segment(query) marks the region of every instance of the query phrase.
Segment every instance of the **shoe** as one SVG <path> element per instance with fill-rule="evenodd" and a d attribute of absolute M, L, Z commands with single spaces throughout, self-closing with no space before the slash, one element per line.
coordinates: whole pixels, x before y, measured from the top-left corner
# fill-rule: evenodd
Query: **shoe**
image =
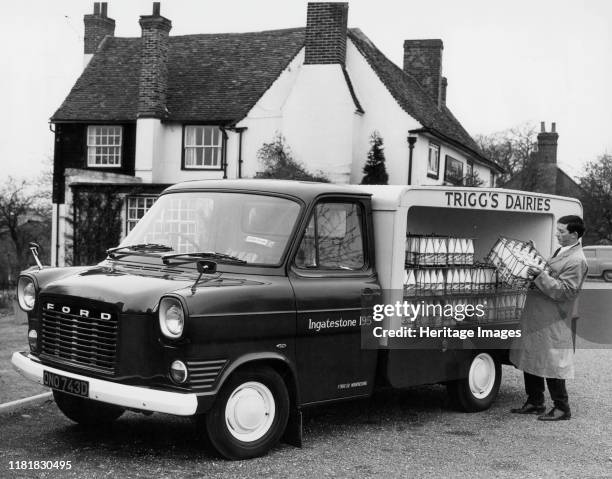
<path fill-rule="evenodd" d="M 522 407 L 518 408 L 514 408 L 510 410 L 511 413 L 522 414 L 540 414 L 540 415 L 544 413 L 546 409 L 544 405 L 539 406 L 526 402 Z"/>
<path fill-rule="evenodd" d="M 545 421 L 552 421 L 569 420 L 571 417 L 571 411 L 564 411 L 555 407 L 553 407 L 548 413 L 538 416 L 538 420 Z"/>

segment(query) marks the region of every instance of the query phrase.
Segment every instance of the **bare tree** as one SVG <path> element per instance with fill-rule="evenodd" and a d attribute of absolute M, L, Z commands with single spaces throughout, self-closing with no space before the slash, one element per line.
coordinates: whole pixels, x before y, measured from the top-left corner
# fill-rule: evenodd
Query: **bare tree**
<path fill-rule="evenodd" d="M 10 176 L 0 187 L 0 239 L 4 244 L 6 251 L 12 250 L 14 259 L 8 267 L 14 267 L 18 271 L 26 268 L 31 262 L 28 245 L 30 241 L 40 242 L 43 246 L 48 245 L 51 234 L 51 205 L 47 194 L 40 187 L 40 183 L 23 180 L 17 180 Z M 47 253 L 49 248 L 47 247 L 43 253 Z"/>
<path fill-rule="evenodd" d="M 612 155 L 608 154 L 603 154 L 596 160 L 590 162 L 586 165 L 584 175 L 579 179 L 579 183 L 584 191 L 581 199 L 583 204 L 585 221 L 588 228 L 585 243 L 597 243 L 612 244 Z"/>
<path fill-rule="evenodd" d="M 533 159 L 533 154 L 537 149 L 537 130 L 534 124 L 525 123 L 506 130 L 488 135 L 476 135 L 475 139 L 482 151 L 492 160 L 504 168 L 505 173 L 498 177 L 498 185 L 502 186 L 510 180 L 519 176 L 521 185 L 526 187 L 518 189 L 528 189 L 528 183 L 533 182 L 533 176 L 536 172 L 535 163 Z"/>

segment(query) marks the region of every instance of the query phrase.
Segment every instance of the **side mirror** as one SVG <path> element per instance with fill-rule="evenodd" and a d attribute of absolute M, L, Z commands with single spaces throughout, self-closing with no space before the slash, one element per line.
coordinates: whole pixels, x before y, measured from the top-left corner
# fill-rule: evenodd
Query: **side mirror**
<path fill-rule="evenodd" d="M 198 260 L 196 266 L 197 264 L 197 269 L 200 274 L 212 274 L 216 272 L 217 270 L 217 265 L 218 264 L 213 261 L 203 260 Z"/>
<path fill-rule="evenodd" d="M 29 244 L 29 248 L 37 264 L 39 270 L 43 269 L 43 267 L 40 261 L 39 256 L 40 245 L 34 242 L 30 242 Z"/>
<path fill-rule="evenodd" d="M 217 263 L 213 261 L 205 260 L 198 260 L 196 264 L 197 270 L 199 274 L 198 278 L 196 280 L 192 286 L 191 289 L 192 294 L 195 294 L 196 286 L 200 280 L 203 274 L 214 274 L 217 270 Z"/>

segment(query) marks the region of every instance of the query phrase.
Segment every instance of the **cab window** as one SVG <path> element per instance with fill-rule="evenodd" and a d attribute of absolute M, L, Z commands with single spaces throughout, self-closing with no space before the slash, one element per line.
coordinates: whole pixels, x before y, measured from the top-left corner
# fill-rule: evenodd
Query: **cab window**
<path fill-rule="evenodd" d="M 313 214 L 310 219 L 295 259 L 295 265 L 299 268 L 336 270 L 360 270 L 365 266 L 363 228 L 363 215 L 362 206 L 356 203 L 324 202 L 317 205 Z"/>

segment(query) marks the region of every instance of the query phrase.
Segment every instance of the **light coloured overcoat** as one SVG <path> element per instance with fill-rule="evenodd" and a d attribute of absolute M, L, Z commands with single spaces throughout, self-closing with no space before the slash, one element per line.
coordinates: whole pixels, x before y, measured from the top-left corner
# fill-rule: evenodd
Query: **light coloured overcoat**
<path fill-rule="evenodd" d="M 521 320 L 521 337 L 514 340 L 510 353 L 510 361 L 520 370 L 545 378 L 571 379 L 574 375 L 573 354 L 574 356 L 571 326 L 572 318 L 577 316 L 577 297 L 587 274 L 587 264 L 581 245 L 578 243 L 550 260 L 551 273 L 543 272 L 534 280 L 535 287 L 528 292 Z"/>

